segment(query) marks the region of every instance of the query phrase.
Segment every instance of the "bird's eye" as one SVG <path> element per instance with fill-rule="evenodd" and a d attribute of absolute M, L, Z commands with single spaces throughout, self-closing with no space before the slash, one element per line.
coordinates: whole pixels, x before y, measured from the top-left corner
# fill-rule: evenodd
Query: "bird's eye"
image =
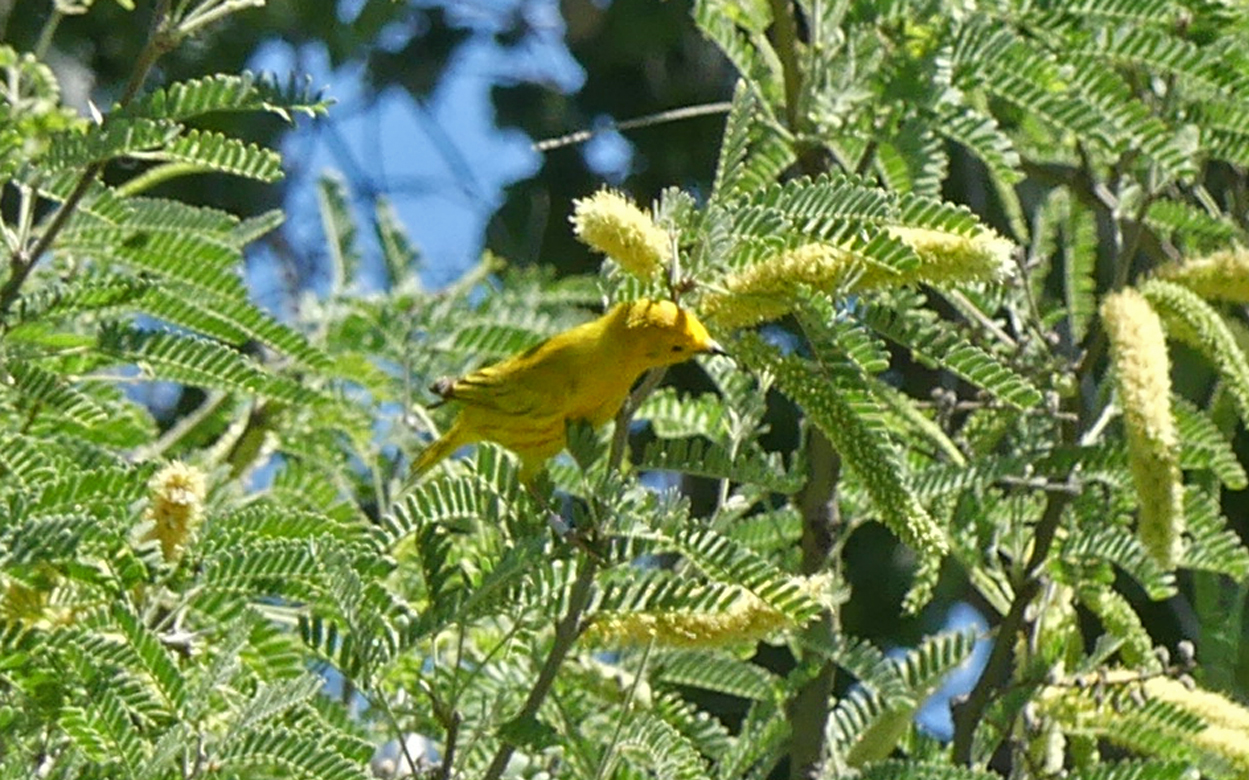
<path fill-rule="evenodd" d="M 682 352 L 684 349 L 684 347 L 680 345 L 675 345 L 671 348 L 673 352 Z"/>

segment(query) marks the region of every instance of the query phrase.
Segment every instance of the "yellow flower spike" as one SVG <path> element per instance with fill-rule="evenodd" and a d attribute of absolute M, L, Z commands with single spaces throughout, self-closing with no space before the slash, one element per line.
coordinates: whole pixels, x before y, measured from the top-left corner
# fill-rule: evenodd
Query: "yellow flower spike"
<path fill-rule="evenodd" d="M 832 244 L 812 243 L 788 250 L 754 264 L 724 280 L 725 292 L 706 295 L 700 300 L 699 311 L 725 329 L 742 328 L 777 319 L 789 313 L 797 302 L 793 292 L 797 285 L 805 284 L 819 290 L 831 291 L 842 283 L 853 266 L 853 256 Z"/>
<path fill-rule="evenodd" d="M 700 648 L 740 643 L 753 643 L 789 625 L 788 618 L 751 593 L 741 589 L 739 597 L 723 612 L 639 612 L 608 614 L 596 618 L 587 631 L 587 640 L 593 644 L 643 646 L 653 640 L 658 646 Z"/>
<path fill-rule="evenodd" d="M 993 231 L 985 230 L 972 236 L 923 228 L 895 226 L 887 229 L 890 234 L 907 245 L 919 256 L 921 264 L 911 272 L 901 277 L 884 277 L 868 272 L 860 282 L 860 288 L 869 289 L 921 281 L 936 284 L 948 284 L 983 281 L 999 281 L 1013 274 L 1013 244 Z"/>
<path fill-rule="evenodd" d="M 615 646 L 645 646 L 651 642 L 664 647 L 706 648 L 734 644 L 752 644 L 792 624 L 787 616 L 744 588 L 735 588 L 738 597 L 723 611 L 694 611 L 603 613 L 596 616 L 586 631 L 586 640 L 592 644 Z M 829 585 L 827 577 L 797 578 L 800 588 L 819 601 Z"/>
<path fill-rule="evenodd" d="M 203 502 L 206 495 L 206 478 L 202 470 L 175 460 L 155 474 L 147 484 L 152 493 L 152 502 L 146 515 L 154 524 L 152 528 L 144 537 L 145 541 L 154 539 L 159 540 L 165 560 L 172 561 L 178 557 L 190 534 L 200 522 L 203 512 Z"/>
<path fill-rule="evenodd" d="M 0 617 L 8 621 L 32 623 L 43 617 L 48 603 L 48 592 L 14 580 L 8 582 L 0 596 Z"/>
<path fill-rule="evenodd" d="M 1129 288 L 1106 296 L 1100 311 L 1108 334 L 1127 436 L 1128 458 L 1139 500 L 1138 534 L 1147 551 L 1165 568 L 1174 569 L 1181 551 L 1181 535 L 1184 530 L 1182 477 L 1178 459 L 1178 440 L 1170 403 L 1169 363 L 1161 321 L 1148 302 L 1138 291 Z"/>
<path fill-rule="evenodd" d="M 640 209 L 619 192 L 603 189 L 589 197 L 574 201 L 574 214 L 571 219 L 577 239 L 610 257 L 627 271 L 644 280 L 649 279 L 666 266 L 671 256 L 671 240 L 669 234 L 655 224 L 648 213 Z"/>
<path fill-rule="evenodd" d="M 1249 710 L 1219 694 L 1189 686 L 1178 680 L 1166 677 L 1153 677 L 1140 681 L 1138 672 L 1119 669 L 1100 675 L 1100 682 L 1092 687 L 1055 686 L 1045 689 L 1041 696 L 1042 708 L 1076 733 L 1098 735 L 1111 742 L 1149 755 L 1154 740 L 1144 738 L 1152 732 L 1161 732 L 1174 737 L 1192 748 L 1193 753 L 1183 758 L 1196 759 L 1199 769 L 1206 765 L 1232 771 L 1238 776 L 1249 776 L 1249 741 L 1244 738 L 1249 732 Z M 1148 718 L 1140 708 L 1122 702 L 1122 698 L 1097 692 L 1099 688 L 1108 692 L 1139 690 L 1142 700 L 1163 702 L 1200 719 L 1205 726 L 1193 732 L 1184 727 L 1173 727 L 1166 722 Z M 1175 759 L 1175 755 L 1160 755 L 1165 759 Z"/>
<path fill-rule="evenodd" d="M 1239 303 L 1249 303 L 1249 250 L 1242 248 L 1233 248 L 1181 263 L 1171 264 L 1158 269 L 1156 273 L 1157 277 L 1181 284 L 1206 299 Z"/>
<path fill-rule="evenodd" d="M 817 242 L 786 250 L 727 277 L 722 284 L 724 291 L 703 296 L 699 306 L 700 312 L 724 329 L 742 328 L 777 319 L 791 312 L 795 304 L 794 289 L 800 284 L 831 293 L 844 285 L 847 292 L 863 292 L 897 287 L 918 282 L 941 284 L 1003 280 L 1013 271 L 1012 243 L 988 229 L 972 236 L 921 228 L 894 226 L 886 230 L 909 247 L 919 256 L 920 264 L 908 272 L 900 273 L 858 262 L 852 252 L 832 244 Z"/>
<path fill-rule="evenodd" d="M 1243 754 L 1249 759 L 1249 744 L 1245 744 L 1245 738 L 1249 733 L 1249 710 L 1219 694 L 1201 689 L 1190 689 L 1179 680 L 1165 677 L 1155 677 L 1145 682 L 1144 686 L 1147 696 L 1170 702 L 1200 717 L 1211 727 L 1220 727 L 1238 732 L 1241 736 Z"/>

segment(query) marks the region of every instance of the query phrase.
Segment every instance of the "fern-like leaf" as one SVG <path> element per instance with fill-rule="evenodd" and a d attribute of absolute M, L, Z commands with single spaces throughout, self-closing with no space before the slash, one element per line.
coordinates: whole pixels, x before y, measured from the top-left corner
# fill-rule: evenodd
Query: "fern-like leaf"
<path fill-rule="evenodd" d="M 674 547 L 688 558 L 700 569 L 716 580 L 737 585 L 748 590 L 772 608 L 785 615 L 796 624 L 802 625 L 820 613 L 822 606 L 795 581 L 778 573 L 777 569 L 757 554 L 725 537 L 708 530 L 691 529 L 671 537 Z"/>
<path fill-rule="evenodd" d="M 1190 402 L 1179 396 L 1172 396 L 1172 410 L 1176 419 L 1177 437 L 1181 443 L 1182 453 L 1186 468 L 1194 468 L 1199 461 L 1204 461 L 1204 467 L 1209 468 L 1227 488 L 1234 490 L 1242 490 L 1249 485 L 1249 479 L 1243 466 L 1237 458 L 1231 444 L 1209 417 Z"/>
<path fill-rule="evenodd" d="M 629 764 L 655 776 L 677 780 L 703 780 L 707 775 L 707 769 L 701 756 L 689 741 L 669 724 L 644 712 L 632 714 L 616 742 L 614 759 L 622 759 Z M 609 758 L 608 767 L 616 762 Z M 604 775 L 611 776 L 611 768 Z"/>
<path fill-rule="evenodd" d="M 235 267 L 241 256 L 238 248 L 192 233 L 175 233 L 121 228 L 94 227 L 63 232 L 56 244 L 59 251 L 127 265 L 139 271 L 148 271 L 237 300 L 246 300 L 247 294 Z"/>
<path fill-rule="evenodd" d="M 197 130 L 190 130 L 157 150 L 147 153 L 144 157 L 189 164 L 205 170 L 268 182 L 276 181 L 282 177 L 281 157 L 272 150 L 242 141 L 216 132 Z"/>
<path fill-rule="evenodd" d="M 129 276 L 100 273 L 88 273 L 68 281 L 55 283 L 26 293 L 18 298 L 10 313 L 13 329 L 19 329 L 24 324 L 41 324 L 56 317 L 71 317 L 82 312 L 106 312 L 128 306 L 152 288 L 152 281 Z M 19 330 L 15 338 L 22 338 Z"/>
<path fill-rule="evenodd" d="M 52 413 L 68 423 L 86 428 L 90 428 L 104 421 L 107 413 L 90 397 L 62 381 L 57 374 L 32 363 L 18 360 L 10 360 L 7 365 L 11 391 L 20 397 L 22 405 L 29 407 L 29 413 L 32 417 L 41 413 Z"/>
<path fill-rule="evenodd" d="M 281 727 L 272 726 L 240 733 L 225 743 L 209 758 L 222 770 L 246 776 L 258 771 L 286 776 L 299 776 L 321 780 L 368 780 L 370 776 L 359 756 L 345 756 L 318 736 L 296 733 Z"/>
<path fill-rule="evenodd" d="M 652 673 L 655 680 L 666 684 L 697 688 L 746 699 L 761 700 L 777 697 L 781 680 L 760 666 L 742 661 L 726 653 L 703 650 L 675 650 L 663 653 L 655 660 Z"/>
<path fill-rule="evenodd" d="M 1152 599 L 1159 600 L 1168 598 L 1176 591 L 1173 574 L 1160 567 L 1146 551 L 1135 534 L 1121 526 L 1102 526 L 1098 527 L 1082 527 L 1067 540 L 1062 549 L 1063 558 L 1079 565 L 1090 566 L 1100 566 L 1109 563 L 1116 565 L 1140 584 Z"/>
<path fill-rule="evenodd" d="M 1191 775 L 1192 767 L 1185 762 L 1173 761 L 1161 762 L 1157 761 L 1121 761 L 1073 771 L 1069 776 L 1073 780 L 1183 780 Z"/>
<path fill-rule="evenodd" d="M 933 123 L 935 130 L 948 139 L 965 147 L 981 160 L 995 177 L 1008 185 L 1016 183 L 1023 175 L 1020 169 L 1020 158 L 1010 138 L 991 115 L 980 112 L 970 107 L 949 105 L 945 107 Z"/>
<path fill-rule="evenodd" d="M 63 133 L 54 136 L 41 161 L 44 168 L 50 172 L 82 169 L 94 164 L 162 148 L 174 141 L 181 131 L 180 125 L 164 120 L 131 119 L 108 122 L 102 125 L 89 125 L 84 132 Z"/>
<path fill-rule="evenodd" d="M 1159 279 L 1147 281 L 1141 288 L 1141 292 L 1164 321 L 1168 334 L 1200 349 L 1212 363 L 1224 380 L 1242 421 L 1249 425 L 1249 360 L 1237 342 L 1234 335 L 1218 311 L 1194 292 L 1181 285 Z"/>
<path fill-rule="evenodd" d="M 733 454 L 720 445 L 710 443 L 703 439 L 661 439 L 647 445 L 638 464 L 640 469 L 668 471 L 758 485 L 776 493 L 793 494 L 802 487 L 802 476 L 785 471 L 776 455 L 757 452 Z"/>
<path fill-rule="evenodd" d="M 920 777 L 926 780 L 996 780 L 999 776 L 991 773 L 964 767 L 940 763 L 907 761 L 896 759 L 891 759 L 870 764 L 862 768 L 858 776 L 863 780 L 913 780 Z"/>
<path fill-rule="evenodd" d="M 322 351 L 314 347 L 300 334 L 275 319 L 251 303 L 209 293 L 205 291 L 196 291 L 171 283 L 151 290 L 136 304 L 144 311 L 170 324 L 193 330 L 221 340 L 235 347 L 241 347 L 254 340 L 297 359 L 310 368 L 325 369 L 330 365 L 330 358 Z"/>
<path fill-rule="evenodd" d="M 1216 499 L 1196 488 L 1188 488 L 1185 497 L 1185 508 L 1189 539 L 1182 556 L 1181 565 L 1189 568 L 1222 573 L 1237 581 L 1242 581 L 1249 576 L 1249 551 L 1240 537 L 1228 524 L 1221 514 Z"/>
<path fill-rule="evenodd" d="M 296 403 L 318 405 L 326 403 L 326 399 L 318 393 L 291 380 L 265 371 L 261 366 L 243 355 L 215 342 L 162 331 L 146 331 L 114 325 L 105 328 L 100 332 L 99 343 L 101 351 L 137 365 L 151 378 L 169 380 L 195 386 L 264 396 Z"/>
<path fill-rule="evenodd" d="M 336 292 L 343 290 L 350 280 L 354 279 L 360 259 L 357 237 L 358 231 L 356 221 L 351 215 L 346 184 L 338 175 L 328 175 L 322 177 L 318 183 L 317 193 L 322 225 L 328 246 L 331 265 L 331 289 Z"/>
<path fill-rule="evenodd" d="M 1032 383 L 986 352 L 957 335 L 948 325 L 943 327 L 934 314 L 922 308 L 922 298 L 916 296 L 898 306 L 863 306 L 856 314 L 870 327 L 894 341 L 910 349 L 917 358 L 929 365 L 942 368 L 991 393 L 996 397 L 1016 408 L 1031 408 L 1040 402 L 1042 395 Z"/>
<path fill-rule="evenodd" d="M 113 112 L 112 116 L 140 117 L 169 120 L 183 120 L 210 113 L 270 111 L 290 121 L 292 111 L 314 116 L 324 111 L 328 103 L 317 93 L 312 91 L 307 83 L 300 84 L 294 78 L 284 87 L 273 78 L 245 72 L 240 75 L 218 74 L 199 79 L 176 83 L 156 90 Z"/>

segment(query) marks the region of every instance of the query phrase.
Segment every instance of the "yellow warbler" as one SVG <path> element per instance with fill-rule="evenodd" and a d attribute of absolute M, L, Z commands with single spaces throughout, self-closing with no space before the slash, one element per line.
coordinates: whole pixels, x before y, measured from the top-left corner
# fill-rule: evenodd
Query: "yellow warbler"
<path fill-rule="evenodd" d="M 419 455 L 412 469 L 413 475 L 421 475 L 463 445 L 485 440 L 495 442 L 515 452 L 522 460 L 521 480 L 529 481 L 541 471 L 545 461 L 566 447 L 566 422 L 584 420 L 597 427 L 611 419 L 621 407 L 636 379 L 648 369 L 680 363 L 699 353 L 723 354 L 723 350 L 710 336 L 700 320 L 671 301 L 639 300 L 618 304 L 600 318 L 559 333 L 533 348 L 455 380 L 443 380 L 432 389 L 446 399 L 463 405 L 452 426 Z"/>

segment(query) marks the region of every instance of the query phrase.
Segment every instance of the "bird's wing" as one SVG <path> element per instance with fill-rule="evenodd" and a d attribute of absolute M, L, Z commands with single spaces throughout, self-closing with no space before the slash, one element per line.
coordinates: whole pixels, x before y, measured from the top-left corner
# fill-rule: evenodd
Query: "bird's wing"
<path fill-rule="evenodd" d="M 565 384 L 548 376 L 553 366 L 514 358 L 469 373 L 452 384 L 446 397 L 460 402 L 469 407 L 475 407 L 508 416 L 546 417 L 558 413 L 565 405 Z"/>

